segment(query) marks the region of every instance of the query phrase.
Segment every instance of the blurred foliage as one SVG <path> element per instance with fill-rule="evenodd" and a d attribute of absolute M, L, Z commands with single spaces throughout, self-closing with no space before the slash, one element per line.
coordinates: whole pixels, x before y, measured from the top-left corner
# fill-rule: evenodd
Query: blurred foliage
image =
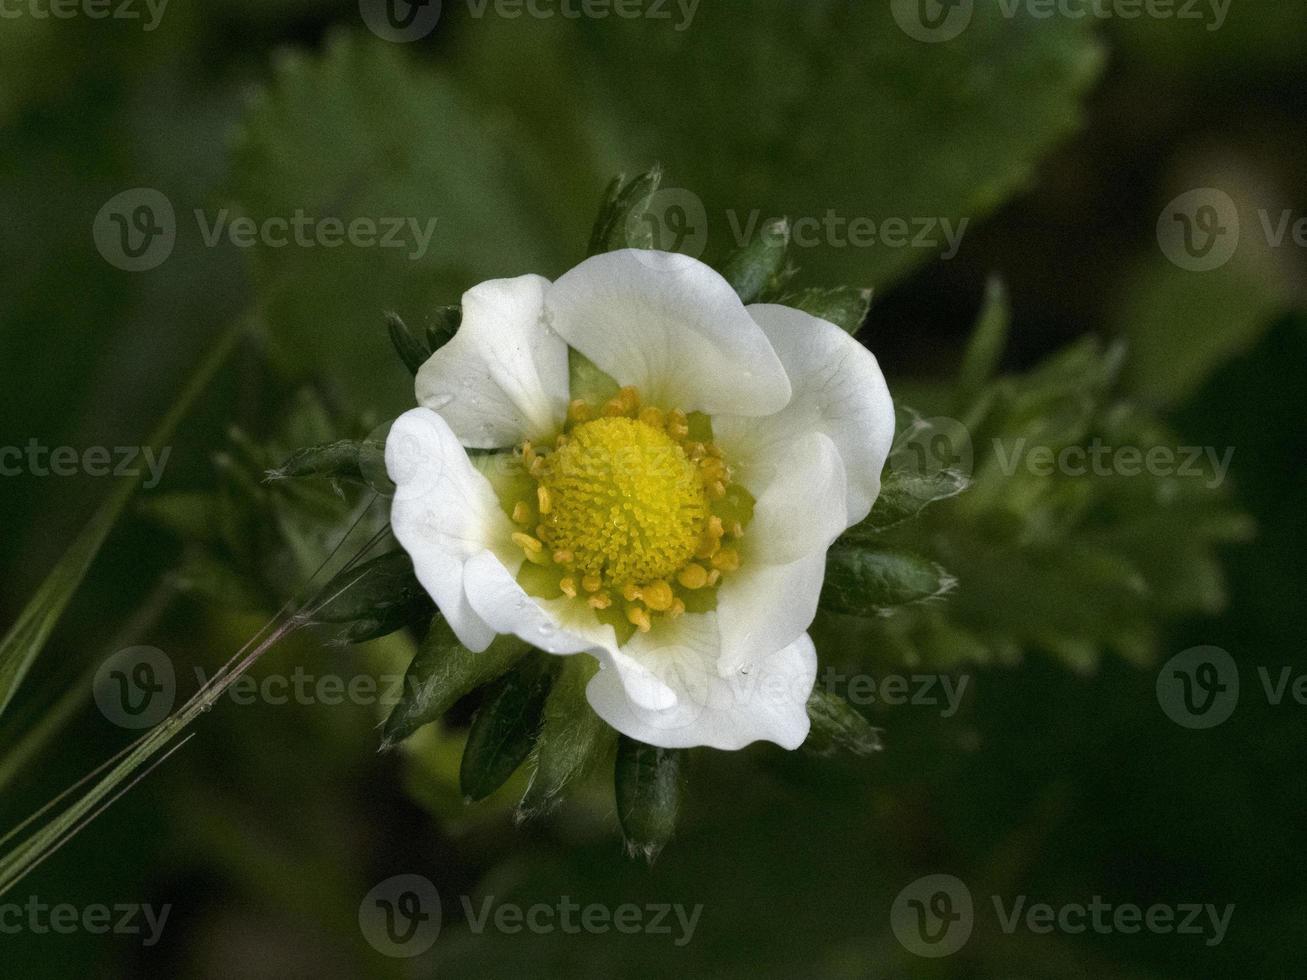
<path fill-rule="evenodd" d="M 0 36 L 0 356 L 12 380 L 0 394 L 8 441 L 116 445 L 142 439 L 221 328 L 248 313 L 264 324 L 268 352 L 240 358 L 181 437 L 164 488 L 141 497 L 144 517 L 117 528 L 0 731 L 0 745 L 16 745 L 66 690 L 90 699 L 84 677 L 129 606 L 178 563 L 192 595 L 132 640 L 162 645 L 185 667 L 223 661 L 262 622 L 234 609 L 270 607 L 295 589 L 373 490 L 347 481 L 262 481 L 299 446 L 375 438 L 377 422 L 412 399 L 408 373 L 386 348 L 382 311 L 398 310 L 422 338 L 461 289 L 486 276 L 560 272 L 579 258 L 607 177 L 661 160 L 676 183 L 699 194 L 710 222 L 703 257 L 722 260 L 751 216 L 971 217 L 963 251 L 947 263 L 920 249 L 809 247 L 794 292 L 839 282 L 877 289 L 861 338 L 878 352 L 915 436 L 944 430 L 947 461 L 904 447 L 861 543 L 914 553 L 958 579 L 946 600 L 911 604 L 870 620 L 823 613 L 814 629 L 827 669 L 880 676 L 942 670 L 966 691 L 957 710 L 886 701 L 816 709 L 865 754 L 689 753 L 676 835 L 652 871 L 620 858 L 611 778 L 572 779 L 576 758 L 606 777 L 617 747 L 558 732 L 576 756 L 535 759 L 481 804 L 464 805 L 459 761 L 481 694 L 453 698 L 396 754 L 374 753 L 386 705 L 219 705 L 193 743 L 33 876 L 29 890 L 49 900 L 175 902 L 163 944 L 146 950 L 124 937 L 4 936 L 5 975 L 343 976 L 500 975 L 1133 976 L 1293 975 L 1304 930 L 1304 861 L 1291 847 L 1303 807 L 1301 708 L 1256 697 L 1254 666 L 1298 667 L 1303 642 L 1303 400 L 1296 374 L 1307 353 L 1302 306 L 1302 252 L 1250 244 L 1219 274 L 1185 275 L 1156 252 L 1155 219 L 1166 202 L 1191 186 L 1222 186 L 1245 207 L 1278 213 L 1301 199 L 1305 21 L 1292 4 L 1235 5 L 1220 31 L 1174 21 L 1002 20 L 987 3 L 958 42 L 926 46 L 903 36 L 880 3 L 704 4 L 691 31 L 650 23 L 475 19 L 450 2 L 435 36 L 403 49 L 374 39 L 347 0 L 230 0 L 170 7 L 157 32 L 119 21 L 5 19 Z M 888 907 L 906 881 L 942 869 L 968 880 L 977 896 L 1236 903 L 1234 929 L 1216 949 L 1177 936 L 1012 936 L 982 927 L 962 954 L 933 965 L 907 956 L 888 930 Z M 190 219 L 195 209 L 258 217 L 304 211 L 438 219 L 431 252 L 208 248 Z M 93 481 L 4 478 L 3 605 L 14 618 L 105 492 Z M 556 902 L 562 893 L 587 903 L 702 902 L 695 938 L 475 934 L 457 897 Z M 1200 480 L 1043 477 L 1001 465 L 1020 437 L 1058 442 L 1237 447 L 1227 484 L 1210 494 Z M 1252 690 L 1219 732 L 1183 731 L 1160 715 L 1146 660 L 1202 642 L 1233 652 Z M 410 965 L 383 961 L 357 936 L 357 903 L 373 884 L 399 871 L 426 873 L 446 895 L 445 929 L 430 955 Z M 157 187 L 174 201 L 181 229 L 173 258 L 149 275 L 121 274 L 95 253 L 90 222 L 108 197 L 135 185 Z M 16 819 L 83 775 L 122 734 L 73 700 L 70 725 L 0 800 Z M 401 673 L 419 646 L 407 630 L 349 649 L 296 639 L 261 667 L 343 675 Z M 977 295 L 996 268 L 1010 285 L 1014 326 L 1004 354 L 1004 316 L 965 346 Z M 553 816 L 512 827 L 531 770 Z M 956 466 L 949 418 L 965 425 L 972 463 Z M 1128 341 L 1123 362 L 1109 343 L 1069 342 L 1085 331 Z M 545 772 L 569 789 L 545 794 Z"/>

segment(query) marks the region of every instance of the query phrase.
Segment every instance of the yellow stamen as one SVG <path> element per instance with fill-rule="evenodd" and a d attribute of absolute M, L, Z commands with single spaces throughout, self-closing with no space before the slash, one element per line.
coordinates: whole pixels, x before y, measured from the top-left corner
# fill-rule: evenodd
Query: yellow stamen
<path fill-rule="evenodd" d="M 576 598 L 577 594 L 577 590 L 575 580 L 570 575 L 561 579 L 559 583 L 559 588 L 564 594 L 570 598 Z"/>
<path fill-rule="evenodd" d="M 594 593 L 599 591 L 603 584 L 600 576 L 596 574 L 586 574 L 582 579 L 582 587 L 588 592 Z"/>
<path fill-rule="evenodd" d="M 700 565 L 695 563 L 690 563 L 681 570 L 677 577 L 679 583 L 687 589 L 694 590 L 701 588 L 707 583 L 709 572 Z"/>
<path fill-rule="evenodd" d="M 529 524 L 532 519 L 532 513 L 529 504 L 524 501 L 519 501 L 514 506 L 512 514 L 512 520 L 516 523 L 524 525 Z"/>
<path fill-rule="evenodd" d="M 608 609 L 612 604 L 612 598 L 606 593 L 599 593 L 589 597 L 587 604 L 592 608 L 597 610 Z"/>
<path fill-rule="evenodd" d="M 671 587 L 665 580 L 658 579 L 646 585 L 640 590 L 642 599 L 651 611 L 665 611 L 671 608 L 673 601 L 675 597 Z"/>
<path fill-rule="evenodd" d="M 542 542 L 535 538 L 523 532 L 514 532 L 511 536 L 511 540 L 525 551 L 529 553 L 538 553 L 542 552 L 543 548 Z"/>
<path fill-rule="evenodd" d="M 568 415 L 569 420 L 574 423 L 582 423 L 589 420 L 591 416 L 591 409 L 588 403 L 581 399 L 575 399 L 569 404 Z"/>
<path fill-rule="evenodd" d="M 628 621 L 635 625 L 640 632 L 645 633 L 649 632 L 652 626 L 648 611 L 641 606 L 637 605 L 632 605 L 627 607 L 626 614 Z"/>
<path fill-rule="evenodd" d="M 738 569 L 740 565 L 740 557 L 738 552 L 733 548 L 723 548 L 714 555 L 711 560 L 714 568 L 723 571 L 733 571 Z"/>
<path fill-rule="evenodd" d="M 540 485 L 537 487 L 538 507 L 539 511 L 542 515 L 546 515 L 550 513 L 552 508 L 552 498 L 550 492 L 547 487 Z"/>

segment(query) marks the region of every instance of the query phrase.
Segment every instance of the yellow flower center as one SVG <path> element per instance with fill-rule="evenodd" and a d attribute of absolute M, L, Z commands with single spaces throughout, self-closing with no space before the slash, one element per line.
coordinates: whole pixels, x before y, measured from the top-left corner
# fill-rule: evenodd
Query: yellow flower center
<path fill-rule="evenodd" d="M 571 431 L 569 442 L 546 458 L 540 483 L 550 508 L 541 515 L 552 549 L 571 555 L 570 566 L 581 575 L 598 575 L 605 586 L 619 586 L 627 582 L 643 583 L 672 576 L 692 558 L 702 536 L 709 514 L 707 495 L 697 467 L 665 432 L 637 419 L 618 416 L 585 422 Z"/>
<path fill-rule="evenodd" d="M 582 399 L 570 404 L 567 427 L 549 451 L 524 443 L 520 460 L 535 495 L 511 502 L 511 519 L 524 528 L 511 536 L 527 560 L 517 578 L 530 593 L 547 598 L 563 596 L 585 602 L 602 621 L 613 624 L 620 636 L 650 629 L 656 616 L 714 609 L 716 588 L 722 576 L 740 567 L 737 543 L 752 516 L 753 498 L 731 480 L 731 469 L 712 440 L 708 419 L 642 405 L 635 388 L 624 388 L 596 410 Z"/>

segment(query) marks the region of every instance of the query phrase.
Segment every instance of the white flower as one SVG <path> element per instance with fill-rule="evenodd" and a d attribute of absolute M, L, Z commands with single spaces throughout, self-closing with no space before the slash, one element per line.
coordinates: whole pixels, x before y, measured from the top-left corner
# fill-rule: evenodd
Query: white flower
<path fill-rule="evenodd" d="M 538 275 L 485 282 L 464 294 L 461 329 L 419 371 L 415 388 L 420 405 L 394 422 L 386 447 L 387 468 L 397 487 L 390 518 L 395 536 L 412 557 L 417 575 L 461 641 L 472 651 L 484 650 L 497 634 L 510 633 L 551 654 L 593 654 L 602 666 L 587 687 L 588 702 L 603 719 L 626 735 L 660 747 L 709 746 L 732 750 L 762 738 L 795 749 L 809 732 L 806 702 L 815 681 L 816 655 L 806 630 L 815 616 L 828 547 L 846 528 L 866 517 L 876 497 L 893 434 L 893 406 L 875 357 L 844 331 L 804 312 L 776 305 L 744 306 L 724 278 L 695 259 L 669 253 L 622 251 L 592 257 L 552 284 Z"/>

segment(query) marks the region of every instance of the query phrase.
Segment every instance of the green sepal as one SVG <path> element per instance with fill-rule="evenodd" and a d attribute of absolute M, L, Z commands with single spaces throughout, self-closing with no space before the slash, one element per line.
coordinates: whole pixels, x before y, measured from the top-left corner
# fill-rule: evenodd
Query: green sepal
<path fill-rule="evenodd" d="M 969 478 L 957 469 L 946 469 L 931 473 L 921 472 L 912 466 L 898 469 L 890 469 L 885 472 L 879 496 L 868 517 L 845 533 L 840 540 L 847 543 L 866 543 L 882 532 L 913 518 L 930 505 L 957 496 L 966 490 L 970 484 Z"/>
<path fill-rule="evenodd" d="M 820 598 L 820 607 L 831 612 L 864 617 L 876 616 L 891 608 L 945 595 L 956 585 L 956 580 L 935 563 L 910 553 L 871 549 L 855 544 L 837 544 L 828 551 L 825 579 Z"/>
<path fill-rule="evenodd" d="M 810 733 L 804 744 L 805 749 L 821 755 L 830 755 L 841 749 L 860 756 L 869 756 L 882 749 L 880 730 L 874 727 L 842 697 L 815 688 L 807 701 L 807 711 L 811 724 Z"/>
<path fill-rule="evenodd" d="M 385 446 L 381 442 L 365 440 L 340 440 L 334 442 L 302 448 L 291 455 L 280 467 L 267 471 L 264 479 L 268 482 L 291 478 L 320 477 L 343 480 L 368 486 L 384 494 L 393 493 L 394 487 L 386 472 L 385 461 Z"/>
<path fill-rule="evenodd" d="M 431 351 L 426 341 L 415 336 L 398 314 L 388 312 L 384 315 L 391 342 L 400 358 L 412 375 L 416 375 L 419 369 L 431 355 Z"/>
<path fill-rule="evenodd" d="M 308 625 L 338 624 L 362 622 L 379 624 L 390 621 L 397 610 L 410 610 L 427 598 L 427 594 L 416 578 L 412 561 L 404 551 L 396 550 L 352 567 L 338 574 L 324 586 L 321 592 L 326 598 L 299 614 L 300 621 Z"/>
<path fill-rule="evenodd" d="M 622 735 L 619 739 L 615 767 L 615 790 L 618 816 L 623 831 L 627 852 L 632 858 L 641 855 L 652 864 L 674 833 L 680 803 L 682 750 L 654 747 Z"/>
<path fill-rule="evenodd" d="M 526 658 L 492 687 L 473 721 L 465 746 L 460 768 L 460 787 L 467 803 L 483 800 L 505 783 L 529 755 L 539 732 L 543 712 L 558 662 L 556 657 L 536 651 Z"/>
<path fill-rule="evenodd" d="M 606 190 L 599 214 L 596 220 L 587 252 L 588 256 L 629 248 L 651 249 L 654 244 L 653 229 L 643 219 L 662 181 L 662 169 L 657 166 L 627 182 L 624 174 L 614 178 Z"/>
<path fill-rule="evenodd" d="M 545 705 L 543 723 L 533 756 L 534 767 L 530 783 L 516 811 L 516 818 L 520 821 L 547 814 L 562 801 L 564 790 L 588 770 L 616 744 L 616 732 L 593 711 L 586 698 L 586 685 L 599 669 L 598 661 L 589 656 L 577 655 L 565 658 Z"/>
<path fill-rule="evenodd" d="M 721 265 L 721 274 L 731 284 L 743 303 L 753 303 L 775 286 L 784 272 L 786 255 L 790 241 L 790 226 L 787 219 L 782 218 L 768 222 L 759 229 L 753 239 L 726 258 Z"/>
<path fill-rule="evenodd" d="M 423 726 L 440 718 L 460 699 L 475 689 L 499 677 L 525 655 L 531 647 L 512 635 L 499 635 L 485 651 L 473 653 L 461 644 L 443 617 L 436 616 L 427 635 L 406 672 L 402 693 L 383 726 L 382 750 L 387 750 L 407 738 Z"/>
<path fill-rule="evenodd" d="M 776 300 L 778 304 L 798 309 L 834 324 L 852 335 L 856 335 L 866 320 L 873 297 L 873 290 L 850 287 L 811 288 L 788 294 Z"/>

